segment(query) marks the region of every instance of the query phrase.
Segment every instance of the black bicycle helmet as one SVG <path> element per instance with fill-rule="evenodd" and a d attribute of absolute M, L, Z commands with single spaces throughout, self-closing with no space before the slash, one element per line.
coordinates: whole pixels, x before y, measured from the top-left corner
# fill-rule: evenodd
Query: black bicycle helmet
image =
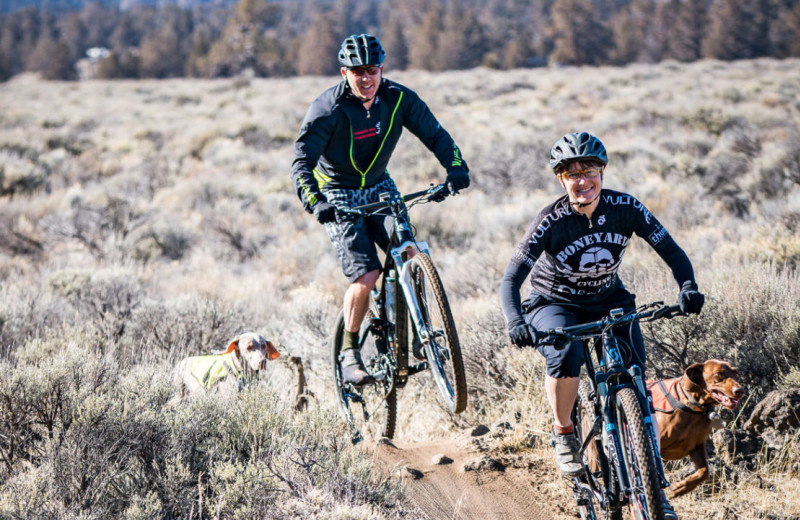
<path fill-rule="evenodd" d="M 609 162 L 606 150 L 602 142 L 596 137 L 586 132 L 569 133 L 560 138 L 553 146 L 551 150 L 550 163 L 551 168 L 556 172 L 565 164 L 572 161 L 582 159 L 590 159 L 595 160 L 605 165 Z"/>
<path fill-rule="evenodd" d="M 385 52 L 379 40 L 374 36 L 366 34 L 357 35 L 353 34 L 347 38 L 342 42 L 338 57 L 339 62 L 345 67 L 350 68 L 364 66 L 381 66 L 385 58 Z"/>

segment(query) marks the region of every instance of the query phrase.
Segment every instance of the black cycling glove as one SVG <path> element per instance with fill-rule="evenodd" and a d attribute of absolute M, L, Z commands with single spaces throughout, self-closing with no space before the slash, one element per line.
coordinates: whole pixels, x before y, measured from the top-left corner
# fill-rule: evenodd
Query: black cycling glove
<path fill-rule="evenodd" d="M 526 323 L 519 323 L 521 324 L 514 325 L 509 328 L 509 336 L 513 344 L 519 347 L 531 347 L 536 345 L 538 338 L 538 331 L 534 328 Z"/>
<path fill-rule="evenodd" d="M 466 189 L 470 184 L 470 179 L 469 174 L 465 168 L 461 167 L 455 167 L 448 170 L 448 171 L 445 183 L 447 188 L 451 195 L 452 195 L 463 189 Z"/>
<path fill-rule="evenodd" d="M 696 283 L 692 281 L 687 281 L 683 283 L 678 299 L 681 311 L 690 314 L 699 314 L 703 306 L 705 298 L 704 295 L 697 290 L 698 288 Z"/>
<path fill-rule="evenodd" d="M 333 222 L 337 220 L 337 214 L 335 206 L 329 202 L 319 201 L 313 207 L 313 213 L 318 222 L 322 224 Z"/>

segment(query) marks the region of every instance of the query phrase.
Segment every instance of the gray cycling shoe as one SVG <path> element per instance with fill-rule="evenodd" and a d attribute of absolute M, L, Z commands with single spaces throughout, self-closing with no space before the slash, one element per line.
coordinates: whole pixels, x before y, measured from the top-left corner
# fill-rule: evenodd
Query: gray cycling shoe
<path fill-rule="evenodd" d="M 584 468 L 580 456 L 580 447 L 574 433 L 564 434 L 554 433 L 551 438 L 550 444 L 554 447 L 556 463 L 558 467 L 566 477 L 575 477 L 583 474 Z"/>
<path fill-rule="evenodd" d="M 361 358 L 360 349 L 352 348 L 344 351 L 339 354 L 339 360 L 341 368 L 342 377 L 344 381 L 356 385 L 362 385 L 369 382 L 373 379 L 365 369 Z"/>
<path fill-rule="evenodd" d="M 664 491 L 665 490 L 661 490 L 661 494 L 662 510 L 664 520 L 679 520 L 678 516 L 673 507 L 668 500 Z"/>

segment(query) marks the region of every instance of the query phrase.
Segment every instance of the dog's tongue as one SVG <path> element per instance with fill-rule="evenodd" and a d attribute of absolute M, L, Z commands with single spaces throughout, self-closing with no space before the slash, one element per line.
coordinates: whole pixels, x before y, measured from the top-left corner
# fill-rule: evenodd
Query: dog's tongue
<path fill-rule="evenodd" d="M 721 405 L 729 409 L 733 409 L 737 407 L 738 401 L 734 400 L 730 398 L 724 394 L 719 392 L 714 392 L 714 396 Z"/>

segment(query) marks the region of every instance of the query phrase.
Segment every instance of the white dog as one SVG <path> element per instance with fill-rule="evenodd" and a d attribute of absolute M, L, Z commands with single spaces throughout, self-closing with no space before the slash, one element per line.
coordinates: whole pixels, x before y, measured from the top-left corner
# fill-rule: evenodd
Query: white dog
<path fill-rule="evenodd" d="M 224 353 L 195 356 L 184 359 L 177 365 L 174 374 L 175 383 L 181 390 L 181 395 L 196 395 L 205 391 L 234 392 L 242 390 L 257 380 L 260 372 L 265 370 L 267 362 L 277 359 L 280 355 L 273 343 L 254 333 L 243 333 L 232 340 Z"/>

